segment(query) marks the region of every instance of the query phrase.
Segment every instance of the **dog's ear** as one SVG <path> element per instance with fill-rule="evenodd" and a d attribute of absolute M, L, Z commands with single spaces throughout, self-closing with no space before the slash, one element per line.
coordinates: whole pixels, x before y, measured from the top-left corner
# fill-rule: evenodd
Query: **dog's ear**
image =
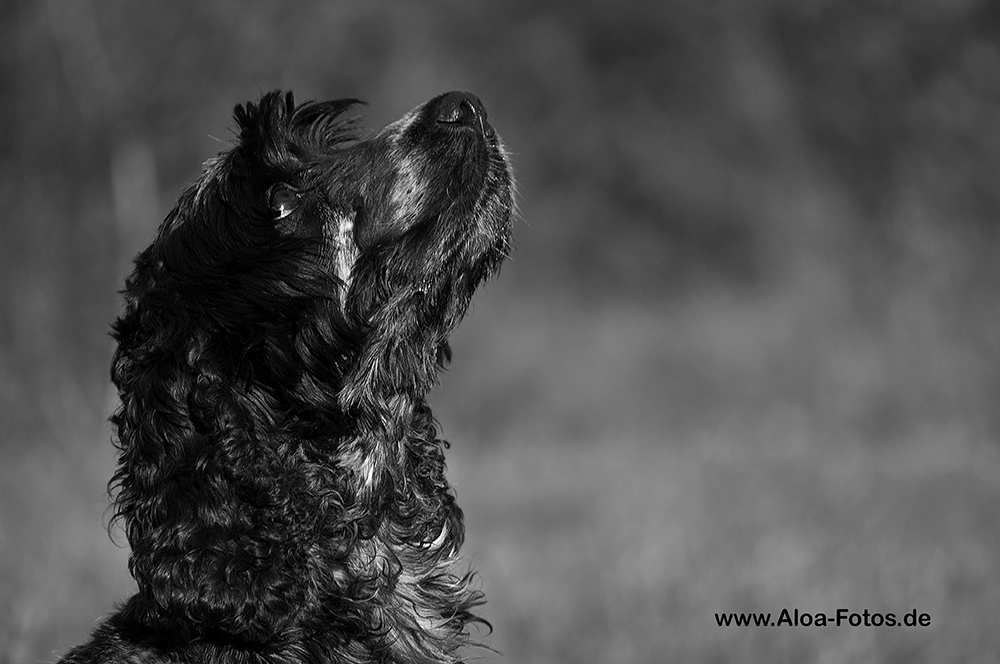
<path fill-rule="evenodd" d="M 140 258 L 127 286 L 125 312 L 112 328 L 118 342 L 111 373 L 122 403 L 112 418 L 120 454 L 119 467 L 112 481 L 116 504 L 116 518 L 122 522 L 132 549 L 129 564 L 146 612 L 162 631 L 187 638 L 213 630 L 250 642 L 266 642 L 288 628 L 304 605 L 308 584 L 308 548 L 315 539 L 315 524 L 305 520 L 291 533 L 280 516 L 296 492 L 306 493 L 300 477 L 273 450 L 261 450 L 254 433 L 274 406 L 269 396 L 234 370 L 240 359 L 225 354 L 226 345 L 203 329 L 195 307 L 170 305 L 170 292 L 164 292 L 149 249 Z"/>

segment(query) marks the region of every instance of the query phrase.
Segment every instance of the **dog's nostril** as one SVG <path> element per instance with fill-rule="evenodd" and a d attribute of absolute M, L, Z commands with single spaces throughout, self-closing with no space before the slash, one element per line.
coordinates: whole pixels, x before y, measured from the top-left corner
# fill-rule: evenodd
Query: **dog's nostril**
<path fill-rule="evenodd" d="M 472 127 L 486 133 L 486 111 L 481 101 L 474 95 L 463 92 L 451 92 L 438 99 L 434 114 L 435 121 L 443 124 Z"/>

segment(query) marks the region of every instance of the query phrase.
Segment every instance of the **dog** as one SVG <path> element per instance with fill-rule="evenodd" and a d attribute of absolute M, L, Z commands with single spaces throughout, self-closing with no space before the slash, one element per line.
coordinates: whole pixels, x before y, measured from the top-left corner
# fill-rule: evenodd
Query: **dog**
<path fill-rule="evenodd" d="M 291 93 L 272 92 L 234 109 L 237 137 L 232 147 L 206 163 L 197 182 L 183 191 L 125 283 L 123 312 L 111 328 L 117 344 L 111 371 L 121 402 L 111 419 L 120 462 L 108 489 L 131 548 L 129 567 L 138 591 L 61 660 L 64 664 L 337 662 L 459 662 L 483 597 L 472 572 L 455 572 L 464 535 L 463 516 L 445 476 L 444 447 L 426 397 L 450 356 L 448 335 L 462 319 L 478 286 L 496 273 L 511 251 L 513 179 L 507 153 L 477 96 L 459 91 L 437 96 L 375 133 L 359 138 L 352 99 L 297 104 Z"/>

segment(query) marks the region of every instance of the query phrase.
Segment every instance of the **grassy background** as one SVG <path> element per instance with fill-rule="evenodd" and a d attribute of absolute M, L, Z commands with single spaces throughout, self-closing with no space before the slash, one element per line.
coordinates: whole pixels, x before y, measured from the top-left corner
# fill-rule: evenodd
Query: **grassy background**
<path fill-rule="evenodd" d="M 146 243 L 179 190 L 228 139 L 230 107 L 280 85 L 306 97 L 358 96 L 370 101 L 369 126 L 376 127 L 442 90 L 478 92 L 515 156 L 521 210 L 515 259 L 483 293 L 454 339 L 455 361 L 432 400 L 452 447 L 448 465 L 468 522 L 467 559 L 480 571 L 495 632 L 487 641 L 509 662 L 1000 662 L 1000 516 L 1000 370 L 1000 229 L 1000 11 L 987 0 L 632 2 L 235 3 L 11 0 L 0 5 L 0 447 L 0 662 L 54 662 L 131 590 L 124 547 L 108 538 L 105 487 L 114 463 L 106 417 L 115 405 L 106 374 L 112 348 L 106 333 L 129 260 Z M 838 609 L 929 613 L 929 628 L 719 628 L 714 612 L 782 610 L 834 613 Z"/>

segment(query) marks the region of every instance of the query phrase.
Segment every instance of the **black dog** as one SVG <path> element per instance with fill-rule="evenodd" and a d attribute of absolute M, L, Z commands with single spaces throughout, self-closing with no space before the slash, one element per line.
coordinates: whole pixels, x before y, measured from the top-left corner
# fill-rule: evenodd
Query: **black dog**
<path fill-rule="evenodd" d="M 121 463 L 112 482 L 117 512 L 132 548 L 129 566 L 139 590 L 63 661 L 69 664 L 100 662 L 457 662 L 481 596 L 467 575 L 452 572 L 464 534 L 463 517 L 444 476 L 443 447 L 425 397 L 450 354 L 446 337 L 461 320 L 478 285 L 497 270 L 511 248 L 512 178 L 505 152 L 477 97 L 455 92 L 434 98 L 365 140 L 356 139 L 345 115 L 355 100 L 295 105 L 291 94 L 270 93 L 235 110 L 238 144 L 208 162 L 198 183 L 185 190 L 127 280 L 125 312 L 113 327 L 118 346 L 111 371 L 122 401 L 114 417 Z"/>

